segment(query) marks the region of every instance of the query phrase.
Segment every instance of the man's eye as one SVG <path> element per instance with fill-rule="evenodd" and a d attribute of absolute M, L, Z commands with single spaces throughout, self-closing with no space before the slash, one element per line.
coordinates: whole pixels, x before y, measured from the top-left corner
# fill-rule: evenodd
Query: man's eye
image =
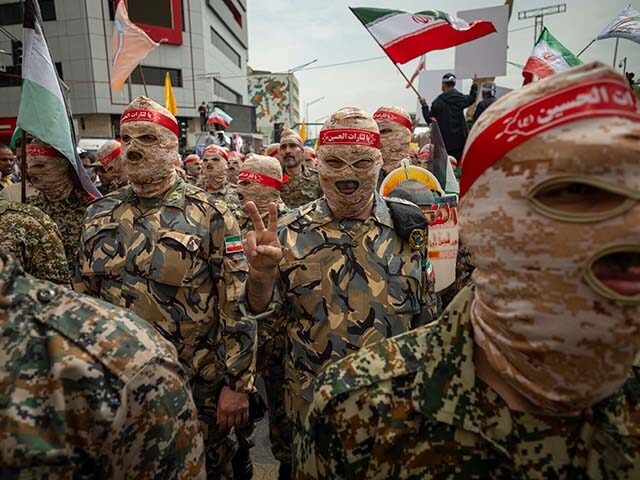
<path fill-rule="evenodd" d="M 132 138 L 128 135 L 122 135 L 121 138 L 122 142 L 126 144 L 130 143 Z"/>

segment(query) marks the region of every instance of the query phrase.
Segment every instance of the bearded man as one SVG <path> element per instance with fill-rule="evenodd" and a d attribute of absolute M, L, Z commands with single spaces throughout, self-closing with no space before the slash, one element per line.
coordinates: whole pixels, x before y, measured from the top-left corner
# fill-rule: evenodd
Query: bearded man
<path fill-rule="evenodd" d="M 315 200 L 322 196 L 322 190 L 317 173 L 302 164 L 303 156 L 303 143 L 301 137 L 294 131 L 289 129 L 285 129 L 282 134 L 279 146 L 279 157 L 285 173 L 288 178 L 283 186 L 281 194 L 282 199 L 289 208 L 296 208 Z"/>

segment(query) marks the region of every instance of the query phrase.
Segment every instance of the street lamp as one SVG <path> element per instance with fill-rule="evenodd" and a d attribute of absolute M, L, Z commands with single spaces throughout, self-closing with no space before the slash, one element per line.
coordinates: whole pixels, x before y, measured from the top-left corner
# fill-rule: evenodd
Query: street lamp
<path fill-rule="evenodd" d="M 311 61 L 301 65 L 295 67 L 288 70 L 289 75 L 290 74 L 303 69 L 312 64 L 318 61 L 318 59 L 315 59 Z"/>
<path fill-rule="evenodd" d="M 309 106 L 310 106 L 321 101 L 325 99 L 325 97 L 323 96 L 309 102 L 305 102 L 305 116 L 304 118 L 307 123 L 309 120 L 309 113 L 308 115 Z"/>

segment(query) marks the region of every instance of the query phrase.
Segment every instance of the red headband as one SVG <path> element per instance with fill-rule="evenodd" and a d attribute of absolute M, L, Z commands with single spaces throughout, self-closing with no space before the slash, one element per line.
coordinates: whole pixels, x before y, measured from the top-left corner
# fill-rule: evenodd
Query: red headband
<path fill-rule="evenodd" d="M 228 154 L 226 150 L 218 145 L 213 144 L 206 147 L 203 153 L 203 156 L 208 153 L 218 154 L 228 161 Z"/>
<path fill-rule="evenodd" d="M 399 124 L 403 126 L 412 131 L 412 125 L 410 121 L 403 116 L 391 111 L 380 109 L 374 113 L 373 117 L 375 121 L 386 120 L 391 121 Z"/>
<path fill-rule="evenodd" d="M 64 155 L 57 150 L 49 146 L 37 145 L 31 144 L 27 146 L 27 154 L 34 156 L 44 156 L 60 158 L 65 158 Z"/>
<path fill-rule="evenodd" d="M 185 166 L 186 165 L 196 162 L 200 162 L 200 157 L 196 155 L 190 155 L 186 158 L 185 162 Z"/>
<path fill-rule="evenodd" d="M 238 180 L 245 180 L 254 183 L 256 183 L 271 187 L 279 191 L 282 189 L 282 182 L 278 180 L 263 174 L 257 172 L 244 170 L 240 172 Z"/>
<path fill-rule="evenodd" d="M 473 140 L 466 150 L 460 165 L 463 172 L 460 184 L 460 196 L 464 195 L 482 173 L 510 151 L 526 141 L 542 133 L 565 124 L 587 119 L 602 117 L 623 117 L 640 122 L 640 102 L 630 90 L 627 83 L 620 79 L 612 77 L 603 77 L 584 81 L 536 99 L 519 107 L 493 122 Z"/>
<path fill-rule="evenodd" d="M 320 132 L 319 142 L 319 146 L 326 145 L 330 146 L 335 145 L 361 145 L 380 149 L 380 134 L 376 132 L 366 130 L 354 129 L 333 129 L 331 130 L 324 130 Z"/>
<path fill-rule="evenodd" d="M 121 147 L 119 144 L 112 152 L 105 156 L 101 158 L 99 158 L 99 162 L 103 165 L 101 166 L 106 166 L 117 157 L 121 154 Z"/>
<path fill-rule="evenodd" d="M 135 121 L 149 122 L 158 124 L 170 130 L 177 136 L 179 135 L 179 130 L 177 122 L 175 119 L 156 111 L 137 109 L 130 110 L 126 110 L 122 115 L 120 121 L 120 125 Z"/>

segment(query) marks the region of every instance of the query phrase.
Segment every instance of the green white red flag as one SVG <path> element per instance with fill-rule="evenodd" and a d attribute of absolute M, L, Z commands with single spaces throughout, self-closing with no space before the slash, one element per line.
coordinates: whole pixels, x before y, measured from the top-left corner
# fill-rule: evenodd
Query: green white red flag
<path fill-rule="evenodd" d="M 545 78 L 584 63 L 580 60 L 554 37 L 545 27 L 540 35 L 528 60 L 523 70 L 524 84 L 528 84 L 533 80 L 533 76 L 540 78 Z"/>
<path fill-rule="evenodd" d="M 620 14 L 617 18 L 616 18 L 597 36 L 597 40 L 616 37 L 620 38 L 624 38 L 640 44 L 640 12 L 632 8 L 630 3 Z"/>
<path fill-rule="evenodd" d="M 383 49 L 393 62 L 403 64 L 430 51 L 444 49 L 468 42 L 495 32 L 495 27 L 490 21 L 475 21 L 470 24 L 463 20 L 438 10 L 428 10 L 412 13 L 402 11 L 376 8 L 349 8 Z"/>

